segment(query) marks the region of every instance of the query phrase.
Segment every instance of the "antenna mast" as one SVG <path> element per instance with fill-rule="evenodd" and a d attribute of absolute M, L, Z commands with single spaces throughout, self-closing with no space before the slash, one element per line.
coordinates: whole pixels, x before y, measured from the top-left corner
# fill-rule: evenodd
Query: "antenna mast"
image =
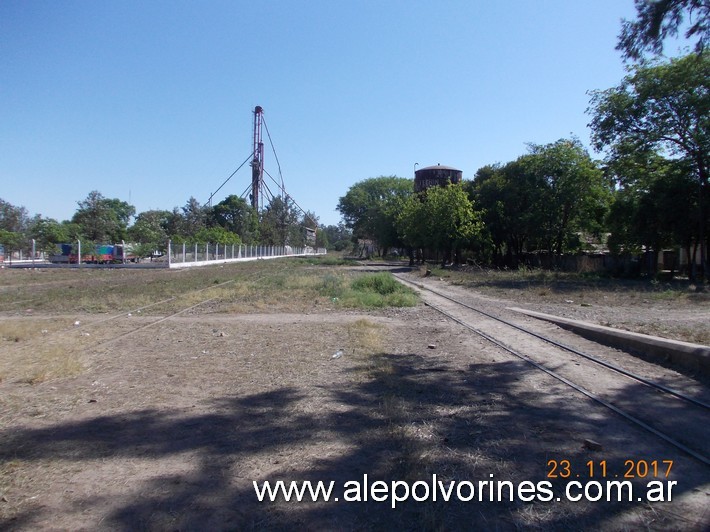
<path fill-rule="evenodd" d="M 253 146 L 253 158 L 251 163 L 252 169 L 251 200 L 251 204 L 253 208 L 258 210 L 260 206 L 262 185 L 263 181 L 264 146 L 262 140 L 262 132 L 263 110 L 261 106 L 256 106 L 254 110 L 254 123 Z"/>

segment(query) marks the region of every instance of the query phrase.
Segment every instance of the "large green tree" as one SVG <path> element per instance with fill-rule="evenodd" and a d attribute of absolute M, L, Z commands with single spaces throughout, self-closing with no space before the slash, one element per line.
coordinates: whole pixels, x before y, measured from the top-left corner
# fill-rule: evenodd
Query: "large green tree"
<path fill-rule="evenodd" d="M 226 245 L 237 245 L 242 243 L 239 235 L 220 226 L 215 226 L 213 227 L 200 229 L 194 237 L 194 241 L 198 243 L 204 243 Z"/>
<path fill-rule="evenodd" d="M 368 178 L 351 186 L 346 195 L 340 198 L 337 208 L 341 214 L 346 226 L 352 230 L 353 236 L 359 240 L 372 240 L 377 246 L 381 253 L 385 253 L 388 248 L 399 245 L 398 237 L 395 227 L 395 223 L 399 201 L 407 197 L 413 193 L 413 180 L 394 176 L 381 176 L 374 178 Z"/>
<path fill-rule="evenodd" d="M 208 223 L 211 225 L 218 225 L 231 232 L 238 234 L 243 242 L 248 243 L 252 243 L 256 241 L 258 234 L 258 215 L 256 211 L 245 199 L 235 195 L 230 195 L 213 207 L 208 212 Z"/>
<path fill-rule="evenodd" d="M 323 228 L 320 232 L 326 234 L 326 240 L 328 247 L 336 250 L 337 251 L 344 251 L 352 242 L 352 232 L 342 222 L 337 225 L 329 225 Z"/>
<path fill-rule="evenodd" d="M 664 40 L 668 37 L 676 37 L 682 26 L 686 28 L 685 35 L 686 39 L 696 39 L 696 51 L 701 54 L 710 42 L 710 2 L 706 0 L 635 0 L 637 19 L 630 21 L 626 20 L 622 21 L 622 29 L 618 42 L 617 47 L 626 59 L 640 59 L 646 51 L 656 55 L 662 54 Z"/>
<path fill-rule="evenodd" d="M 601 224 L 610 200 L 610 192 L 602 171 L 578 140 L 563 139 L 554 143 L 543 145 L 530 145 L 530 154 L 522 159 L 523 170 L 534 177 L 533 182 L 537 184 L 537 206 L 541 211 L 539 233 L 540 247 L 559 256 L 577 243 L 577 234 L 582 232 L 600 234 Z"/>
<path fill-rule="evenodd" d="M 133 224 L 128 230 L 128 238 L 133 242 L 143 244 L 150 244 L 153 249 L 165 249 L 169 237 L 168 228 L 169 221 L 172 215 L 171 211 L 161 210 L 148 210 L 138 214 Z"/>
<path fill-rule="evenodd" d="M 27 232 L 29 224 L 29 217 L 27 211 L 24 207 L 14 205 L 0 198 L 0 244 L 4 245 L 6 252 L 17 251 L 23 249 L 28 249 L 28 237 Z"/>
<path fill-rule="evenodd" d="M 695 219 L 698 190 L 682 160 L 668 160 L 654 152 L 636 152 L 610 162 L 607 170 L 619 185 L 608 218 L 607 227 L 610 232 L 608 244 L 612 252 L 619 255 L 638 254 L 645 250 L 649 252 L 649 260 L 643 266 L 651 275 L 655 272 L 659 253 L 662 249 L 684 247 L 688 263 L 694 263 L 697 247 L 697 223 Z M 690 210 L 678 209 L 678 197 L 691 204 Z"/>
<path fill-rule="evenodd" d="M 471 242 L 483 229 L 480 212 L 475 209 L 473 204 L 461 184 L 431 187 L 419 195 L 412 195 L 402 202 L 397 218 L 397 224 L 402 240 L 409 246 L 415 248 L 424 248 L 440 253 L 444 264 L 452 260 L 452 253 L 464 247 L 468 247 Z"/>
<path fill-rule="evenodd" d="M 181 237 L 193 238 L 202 229 L 206 227 L 207 217 L 206 208 L 199 203 L 194 197 L 190 197 L 186 204 L 181 208 L 182 220 L 176 225 L 181 225 L 180 230 Z"/>
<path fill-rule="evenodd" d="M 71 230 L 73 225 L 66 223 L 60 223 L 53 219 L 44 218 L 38 216 L 33 219 L 29 232 L 31 238 L 35 239 L 38 249 L 43 251 L 54 252 L 58 244 L 72 242 L 75 235 Z M 74 226 L 75 231 L 80 229 Z"/>
<path fill-rule="evenodd" d="M 10 232 L 19 233 L 24 233 L 28 227 L 30 219 L 26 209 L 21 206 L 16 206 L 0 198 L 0 229 Z"/>
<path fill-rule="evenodd" d="M 637 152 L 654 151 L 683 163 L 696 184 L 698 197 L 696 216 L 701 259 L 706 275 L 710 273 L 707 260 L 708 192 L 708 181 L 710 174 L 710 56 L 692 54 L 685 57 L 655 64 L 635 66 L 617 87 L 591 93 L 591 104 L 588 110 L 592 117 L 590 125 L 595 146 L 599 149 L 607 149 L 609 159 L 613 161 Z M 677 204 L 688 213 L 692 207 L 692 197 L 676 197 Z"/>
<path fill-rule="evenodd" d="M 501 165 L 486 166 L 478 170 L 472 182 L 467 185 L 471 196 L 483 211 L 483 219 L 493 250 L 492 256 L 495 264 L 516 267 L 520 256 L 528 247 L 529 243 L 539 240 L 540 230 L 543 224 L 543 206 L 540 192 L 545 188 L 540 178 L 529 171 L 524 163 L 525 159 L 522 157 L 517 160 Z"/>
<path fill-rule="evenodd" d="M 288 197 L 274 196 L 269 202 L 260 215 L 260 243 L 266 245 L 273 245 L 280 246 L 287 245 L 298 246 L 303 245 L 298 212 L 292 200 Z"/>
<path fill-rule="evenodd" d="M 507 164 L 480 168 L 471 187 L 471 194 L 478 206 L 484 210 L 484 220 L 493 246 L 495 259 L 500 260 L 505 256 L 506 265 L 516 266 L 523 251 L 542 250 L 558 255 L 575 250 L 580 246 L 579 233 L 601 234 L 603 220 L 611 198 L 610 186 L 603 173 L 578 140 L 561 139 L 555 143 L 529 146 L 529 153 Z"/>
<path fill-rule="evenodd" d="M 118 242 L 125 239 L 127 227 L 131 217 L 135 214 L 135 208 L 124 201 L 106 198 L 99 191 L 91 191 L 86 198 L 78 203 L 78 208 L 71 221 L 81 226 L 84 237 L 96 243 Z"/>

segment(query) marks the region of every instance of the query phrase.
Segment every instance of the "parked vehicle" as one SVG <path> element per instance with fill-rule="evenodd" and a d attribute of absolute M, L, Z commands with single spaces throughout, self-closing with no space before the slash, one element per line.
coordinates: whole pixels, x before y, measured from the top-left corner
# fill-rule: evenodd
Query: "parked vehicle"
<path fill-rule="evenodd" d="M 132 252 L 132 248 L 128 245 L 118 244 L 113 245 L 109 244 L 100 244 L 86 250 L 82 249 L 81 258 L 81 263 L 98 264 L 113 264 L 127 262 L 138 262 L 138 257 Z M 49 257 L 49 261 L 53 263 L 60 263 L 77 264 L 79 260 L 78 244 L 60 244 L 60 253 L 54 254 Z"/>

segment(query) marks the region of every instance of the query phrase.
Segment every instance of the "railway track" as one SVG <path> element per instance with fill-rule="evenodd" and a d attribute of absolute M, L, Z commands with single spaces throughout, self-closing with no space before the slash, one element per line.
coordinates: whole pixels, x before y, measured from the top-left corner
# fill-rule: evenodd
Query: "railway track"
<path fill-rule="evenodd" d="M 595 345 L 595 355 L 573 346 L 567 345 L 549 333 L 545 334 L 486 309 L 463 300 L 464 296 L 454 295 L 443 288 L 439 289 L 408 279 L 400 273 L 392 273 L 399 281 L 420 291 L 426 305 L 484 339 L 510 355 L 522 360 L 640 428 L 660 439 L 706 466 L 710 466 L 710 401 L 707 393 L 690 393 L 636 373 L 597 354 L 608 349 Z"/>

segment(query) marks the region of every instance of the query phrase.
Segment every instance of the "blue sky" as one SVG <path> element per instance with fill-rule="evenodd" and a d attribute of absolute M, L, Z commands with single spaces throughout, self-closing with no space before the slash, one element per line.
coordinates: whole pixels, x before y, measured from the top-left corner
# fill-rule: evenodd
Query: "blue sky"
<path fill-rule="evenodd" d="M 315 212 L 323 224 L 338 224 L 337 201 L 357 181 L 382 175 L 412 177 L 415 163 L 422 167 L 439 163 L 460 168 L 469 180 L 482 165 L 513 160 L 527 151 L 526 143 L 545 144 L 574 134 L 588 145 L 588 90 L 614 87 L 624 75 L 624 65 L 615 47 L 621 18 L 634 18 L 633 0 L 434 0 L 109 1 L 1 0 L 0 5 L 0 197 L 35 214 L 60 220 L 69 219 L 91 190 L 132 203 L 138 212 L 182 206 L 192 196 L 202 203 L 252 152 L 252 108 L 262 105 L 287 190 L 302 208 Z M 217 202 L 229 194 L 241 194 L 249 185 L 250 173 L 247 165 L 214 197 Z M 278 168 L 265 134 L 265 170 L 278 177 Z"/>

